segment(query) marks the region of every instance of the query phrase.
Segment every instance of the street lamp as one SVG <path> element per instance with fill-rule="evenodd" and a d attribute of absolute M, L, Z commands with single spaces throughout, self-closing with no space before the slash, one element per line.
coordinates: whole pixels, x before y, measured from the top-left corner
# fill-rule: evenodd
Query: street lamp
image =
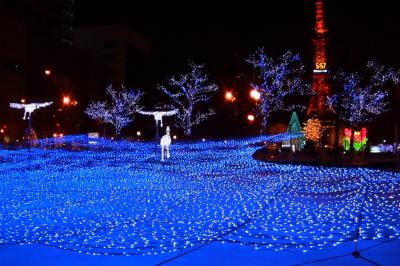
<path fill-rule="evenodd" d="M 70 116 L 73 116 L 73 107 L 77 105 L 78 102 L 72 98 L 68 95 L 63 95 L 62 98 L 62 107 L 64 108 L 60 108 L 59 111 L 63 111 L 64 125 L 64 131 L 67 135 L 68 133 L 69 132 L 74 132 L 73 123 L 73 118 Z"/>
<path fill-rule="evenodd" d="M 71 100 L 69 96 L 64 96 L 63 99 L 63 104 L 65 105 L 69 105 L 71 102 Z"/>
<path fill-rule="evenodd" d="M 234 102 L 236 99 L 233 94 L 233 93 L 228 91 L 228 92 L 225 93 L 225 100 L 228 101 Z"/>
<path fill-rule="evenodd" d="M 255 119 L 254 115 L 250 114 L 247 116 L 247 119 L 251 122 L 253 122 Z"/>
<path fill-rule="evenodd" d="M 255 100 L 259 100 L 260 98 L 260 92 L 255 89 L 252 89 L 250 92 L 250 97 L 254 99 Z"/>
<path fill-rule="evenodd" d="M 44 74 L 47 76 L 50 76 L 52 74 L 51 69 L 47 68 L 44 70 Z"/>

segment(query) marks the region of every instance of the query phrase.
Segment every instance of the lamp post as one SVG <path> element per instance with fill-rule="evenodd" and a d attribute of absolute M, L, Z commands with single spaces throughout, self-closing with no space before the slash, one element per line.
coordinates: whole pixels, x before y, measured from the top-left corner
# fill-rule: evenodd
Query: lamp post
<path fill-rule="evenodd" d="M 67 95 L 63 95 L 62 98 L 62 107 L 64 114 L 64 133 L 66 134 L 71 133 L 71 126 L 70 119 L 71 121 L 70 112 L 70 108 L 71 108 L 76 105 L 77 105 L 78 102 L 75 100 L 70 97 L 72 96 Z"/>
<path fill-rule="evenodd" d="M 259 100 L 261 95 L 260 96 L 260 92 L 255 89 L 252 89 L 250 92 L 250 97 L 257 101 Z"/>
<path fill-rule="evenodd" d="M 225 100 L 227 101 L 234 102 L 236 99 L 232 92 L 228 91 L 225 93 Z"/>

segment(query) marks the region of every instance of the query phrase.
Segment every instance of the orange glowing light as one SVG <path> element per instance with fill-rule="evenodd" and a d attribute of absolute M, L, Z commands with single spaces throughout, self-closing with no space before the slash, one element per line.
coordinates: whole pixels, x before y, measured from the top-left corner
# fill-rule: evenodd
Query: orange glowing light
<path fill-rule="evenodd" d="M 259 92 L 255 89 L 254 89 L 250 91 L 250 97 L 256 100 L 259 100 L 260 98 L 260 92 Z"/>
<path fill-rule="evenodd" d="M 51 74 L 51 70 L 50 69 L 46 69 L 45 68 L 44 73 L 46 76 L 50 76 Z"/>
<path fill-rule="evenodd" d="M 21 103 L 25 103 L 25 99 L 23 97 L 21 100 Z"/>
<path fill-rule="evenodd" d="M 250 122 L 254 121 L 255 118 L 254 115 L 250 114 L 247 116 L 247 118 Z"/>
<path fill-rule="evenodd" d="M 2 129 L 1 128 L 0 133 L 4 133 L 4 129 Z"/>
<path fill-rule="evenodd" d="M 233 92 L 226 92 L 225 97 L 226 100 L 229 101 L 233 101 L 231 102 L 235 101 L 235 98 L 233 94 L 231 93 Z"/>
<path fill-rule="evenodd" d="M 63 104 L 65 105 L 69 105 L 71 101 L 70 97 L 68 96 L 64 96 L 63 99 Z"/>
<path fill-rule="evenodd" d="M 325 70 L 326 68 L 326 63 L 324 62 L 319 62 L 315 63 L 315 69 L 320 70 Z"/>

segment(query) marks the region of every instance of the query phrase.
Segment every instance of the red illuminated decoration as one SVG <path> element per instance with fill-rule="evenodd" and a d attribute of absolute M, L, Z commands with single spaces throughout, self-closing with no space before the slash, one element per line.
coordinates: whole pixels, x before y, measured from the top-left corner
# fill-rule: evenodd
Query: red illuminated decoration
<path fill-rule="evenodd" d="M 365 149 L 368 140 L 367 135 L 367 130 L 365 127 L 361 128 L 361 131 L 354 131 L 353 142 L 353 146 L 355 151 L 361 151 Z M 344 136 L 342 141 L 344 150 L 349 152 L 351 140 L 350 142 L 352 130 L 347 128 L 344 128 Z"/>
<path fill-rule="evenodd" d="M 367 131 L 365 127 L 364 126 L 361 130 L 361 132 L 359 131 L 355 131 L 354 134 L 354 141 L 357 142 L 362 142 L 367 136 Z"/>
<path fill-rule="evenodd" d="M 326 98 L 329 94 L 328 76 L 326 58 L 326 33 L 327 31 L 324 25 L 323 4 L 322 0 L 316 0 L 316 18 L 315 27 L 314 48 L 314 67 L 312 79 L 312 89 L 316 94 L 312 96 L 308 106 L 307 113 L 308 116 L 315 115 L 320 116 L 329 113 L 329 109 L 326 104 Z"/>

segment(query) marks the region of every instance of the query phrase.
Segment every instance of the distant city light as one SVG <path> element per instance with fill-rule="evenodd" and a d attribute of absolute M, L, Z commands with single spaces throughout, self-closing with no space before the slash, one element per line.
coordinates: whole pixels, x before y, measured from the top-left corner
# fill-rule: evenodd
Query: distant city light
<path fill-rule="evenodd" d="M 25 99 L 23 97 L 21 100 L 21 103 L 25 103 Z"/>
<path fill-rule="evenodd" d="M 260 98 L 260 92 L 258 92 L 258 91 L 254 89 L 250 91 L 250 94 L 251 98 L 256 99 L 254 100 L 259 100 Z"/>
<path fill-rule="evenodd" d="M 141 131 L 137 131 L 137 136 L 141 136 Z"/>
<path fill-rule="evenodd" d="M 177 139 L 177 136 L 175 135 L 174 134 L 173 139 Z"/>

